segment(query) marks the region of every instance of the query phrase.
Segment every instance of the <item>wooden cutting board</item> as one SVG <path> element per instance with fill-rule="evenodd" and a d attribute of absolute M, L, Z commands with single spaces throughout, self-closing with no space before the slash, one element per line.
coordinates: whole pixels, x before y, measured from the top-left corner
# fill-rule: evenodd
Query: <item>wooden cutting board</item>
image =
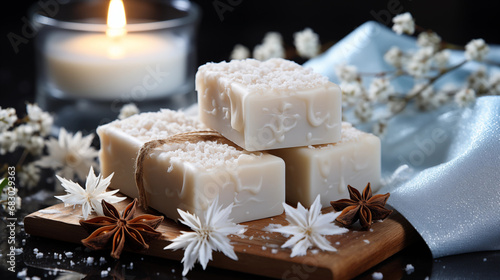
<path fill-rule="evenodd" d="M 411 226 L 398 212 L 394 211 L 388 218 L 381 222 L 375 222 L 372 226 L 372 230 L 368 231 L 353 228 L 348 232 L 342 235 L 327 236 L 327 238 L 338 251 L 332 252 L 310 249 L 306 256 L 290 258 L 291 250 L 279 247 L 288 240 L 279 233 L 272 233 L 262 230 L 270 224 L 279 224 L 286 225 L 285 214 L 265 219 L 243 223 L 248 226 L 244 237 L 230 236 L 235 252 L 240 260 L 234 261 L 228 258 L 221 253 L 214 253 L 214 259 L 208 264 L 215 267 L 282 279 L 303 279 L 305 275 L 309 279 L 350 279 L 360 274 L 398 252 L 417 239 L 417 234 Z M 58 204 L 25 216 L 24 223 L 26 232 L 32 235 L 54 239 L 67 242 L 78 243 L 89 235 L 79 224 L 80 208 L 66 207 L 62 204 Z M 172 251 L 163 249 L 173 239 L 179 235 L 181 230 L 188 231 L 190 229 L 169 219 L 165 219 L 157 230 L 163 233 L 162 238 L 152 242 L 149 249 L 142 254 L 181 261 L 183 254 L 182 250 Z M 128 198 L 114 205 L 121 211 L 132 200 Z M 332 207 L 327 207 L 322 212 L 333 211 Z M 145 213 L 138 207 L 136 215 Z"/>

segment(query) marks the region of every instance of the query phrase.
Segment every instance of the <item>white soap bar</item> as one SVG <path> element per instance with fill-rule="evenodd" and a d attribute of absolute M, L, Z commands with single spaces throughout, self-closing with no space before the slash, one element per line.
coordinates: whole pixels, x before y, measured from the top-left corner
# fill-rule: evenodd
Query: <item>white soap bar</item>
<path fill-rule="evenodd" d="M 198 93 L 199 111 L 200 120 L 209 127 L 219 132 L 227 138 L 248 151 L 255 151 L 320 144 L 336 142 L 340 140 L 341 120 L 341 91 L 336 84 L 329 82 L 327 78 L 293 62 L 282 59 L 272 59 L 262 62 L 252 59 L 245 60 L 234 60 L 230 62 L 210 63 L 201 66 L 196 75 L 196 89 Z"/>
<path fill-rule="evenodd" d="M 173 219 L 179 218 L 177 208 L 183 209 L 201 216 L 212 200 L 219 195 L 219 202 L 225 206 L 234 203 L 234 207 L 231 216 L 235 222 L 243 222 L 278 215 L 283 212 L 282 204 L 285 200 L 285 165 L 283 159 L 263 152 L 250 153 L 237 147 L 212 141 L 201 141 L 203 142 L 165 144 L 152 151 L 144 162 L 143 169 L 144 186 L 148 197 L 148 205 Z M 138 197 L 134 174 L 136 157 L 143 144 L 154 139 L 164 139 L 175 134 L 207 129 L 199 121 L 180 112 L 165 110 L 160 112 L 140 114 L 98 127 L 97 132 L 100 138 L 101 148 L 99 156 L 103 175 L 107 176 L 113 172 L 115 173 L 111 185 L 130 197 Z"/>
<path fill-rule="evenodd" d="M 341 141 L 331 144 L 275 150 L 269 152 L 284 159 L 286 164 L 286 201 L 294 206 L 298 202 L 308 207 L 312 204 L 317 195 L 321 194 L 321 202 L 323 207 L 331 206 L 329 202 L 348 197 L 347 185 L 350 185 L 362 191 L 369 181 L 374 192 L 380 188 L 381 160 L 381 152 L 380 139 L 375 135 L 363 132 L 354 128 L 348 123 L 343 122 L 342 127 L 342 136 Z"/>

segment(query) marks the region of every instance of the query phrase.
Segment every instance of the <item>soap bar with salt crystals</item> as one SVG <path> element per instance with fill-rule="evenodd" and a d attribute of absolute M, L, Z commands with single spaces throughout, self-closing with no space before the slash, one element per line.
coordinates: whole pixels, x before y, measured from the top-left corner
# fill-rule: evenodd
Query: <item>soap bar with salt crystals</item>
<path fill-rule="evenodd" d="M 285 166 L 283 160 L 270 154 L 258 152 L 254 153 L 245 151 L 236 146 L 213 141 L 194 141 L 161 145 L 146 156 L 143 165 L 143 180 L 149 206 L 176 220 L 179 216 L 176 208 L 183 209 L 201 216 L 215 197 L 219 195 L 219 202 L 224 205 L 235 203 L 231 215 L 235 222 L 243 222 L 282 214 L 285 195 Z M 115 173 L 110 187 L 118 189 L 129 197 L 139 197 L 134 174 L 136 157 L 144 143 L 157 139 L 164 139 L 176 134 L 208 129 L 198 121 L 177 111 L 163 110 L 155 113 L 144 113 L 101 126 L 97 130 L 101 145 L 99 157 L 103 176 Z"/>
<path fill-rule="evenodd" d="M 200 120 L 209 127 L 219 132 L 227 138 L 241 147 L 249 151 L 266 150 L 337 142 L 340 138 L 341 122 L 341 91 L 336 84 L 329 82 L 327 78 L 295 63 L 284 59 L 272 59 L 262 62 L 252 59 L 245 60 L 234 60 L 230 62 L 210 63 L 200 66 L 196 76 L 196 89 L 198 93 L 199 111 Z"/>
<path fill-rule="evenodd" d="M 374 192 L 380 188 L 381 164 L 381 150 L 380 141 L 377 136 L 353 128 L 351 124 L 344 122 L 342 126 L 342 137 L 339 142 L 330 144 L 275 150 L 269 152 L 282 158 L 286 164 L 286 200 L 293 205 L 299 202 L 306 207 L 310 206 L 319 193 L 321 197 L 322 207 L 330 206 L 331 201 L 349 197 L 346 185 L 350 185 L 362 191 L 369 181 Z"/>

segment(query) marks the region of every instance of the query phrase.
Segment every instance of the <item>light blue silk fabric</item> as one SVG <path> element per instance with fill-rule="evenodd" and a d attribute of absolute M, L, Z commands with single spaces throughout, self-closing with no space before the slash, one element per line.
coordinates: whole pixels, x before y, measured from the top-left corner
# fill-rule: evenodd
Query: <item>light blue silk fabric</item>
<path fill-rule="evenodd" d="M 391 120 L 387 133 L 382 140 L 382 169 L 385 185 L 380 192 L 392 192 L 388 203 L 403 215 L 410 222 L 423 238 L 429 247 L 434 257 L 438 257 L 478 251 L 500 250 L 500 96 L 479 97 L 475 104 L 463 109 L 450 105 L 431 112 L 417 112 L 409 110 Z M 368 22 L 359 27 L 346 37 L 323 54 L 304 64 L 327 76 L 334 82 L 339 82 L 334 72 L 334 66 L 343 63 L 356 65 L 360 72 L 377 72 L 392 69 L 383 60 L 383 55 L 391 46 L 396 45 L 404 50 L 416 49 L 415 39 L 408 36 L 398 36 L 386 27 L 374 22 Z M 468 62 L 464 67 L 443 77 L 436 86 L 451 82 L 462 85 L 468 74 L 479 66 L 477 62 Z M 463 51 L 451 51 L 450 66 L 464 60 Z M 412 81 L 408 79 L 398 79 L 397 89 L 404 91 L 412 88 Z M 500 62 L 500 47 L 492 46 L 488 59 Z M 488 70 L 499 71 L 490 66 Z"/>

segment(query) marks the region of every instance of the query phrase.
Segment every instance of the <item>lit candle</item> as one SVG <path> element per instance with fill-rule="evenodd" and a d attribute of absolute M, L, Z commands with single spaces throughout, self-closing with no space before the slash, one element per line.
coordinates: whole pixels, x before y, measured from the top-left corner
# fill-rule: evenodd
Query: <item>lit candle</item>
<path fill-rule="evenodd" d="M 111 0 L 108 12 L 107 32 L 56 32 L 49 37 L 45 46 L 44 53 L 46 57 L 49 85 L 56 96 L 63 98 L 84 98 L 100 100 L 129 99 L 139 100 L 160 97 L 173 92 L 185 83 L 187 68 L 187 57 L 188 43 L 185 38 L 166 33 L 142 32 L 127 31 L 125 10 L 121 0 Z"/>

